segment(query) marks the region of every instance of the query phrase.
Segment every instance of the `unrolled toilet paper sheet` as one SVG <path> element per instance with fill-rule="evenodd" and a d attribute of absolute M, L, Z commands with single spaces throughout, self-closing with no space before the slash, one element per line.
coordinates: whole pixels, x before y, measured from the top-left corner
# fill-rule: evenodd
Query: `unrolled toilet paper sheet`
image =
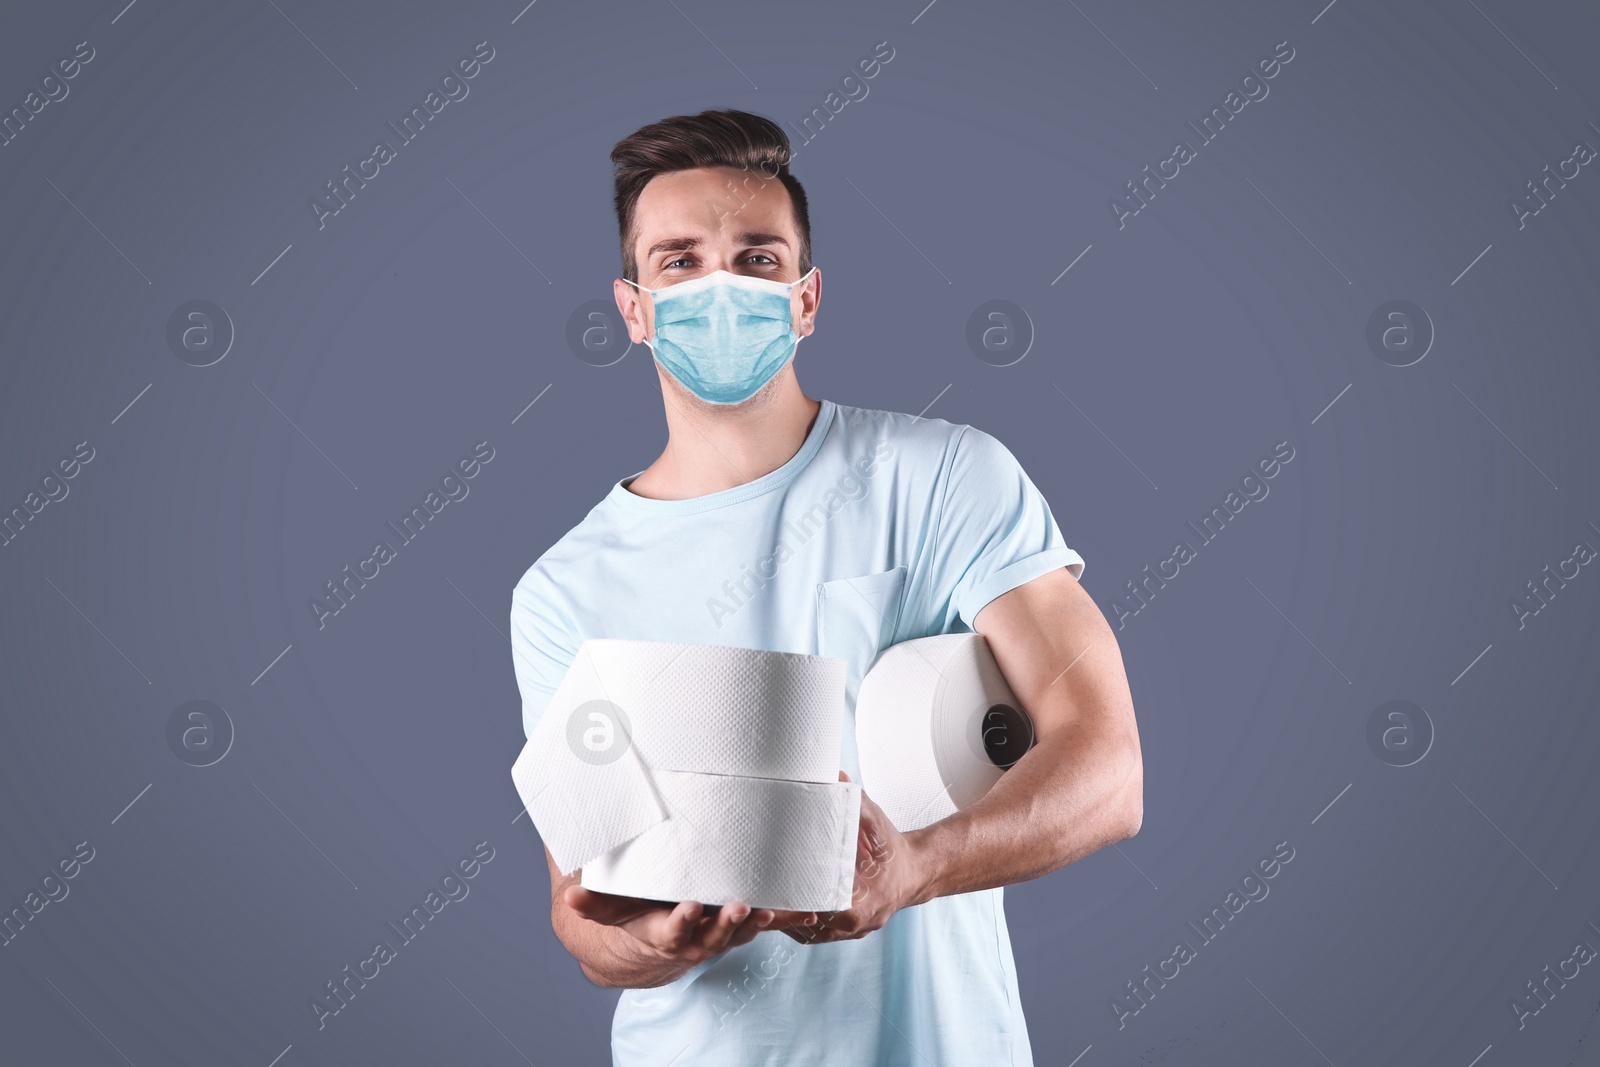
<path fill-rule="evenodd" d="M 611 714 L 609 723 L 590 719 L 588 715 L 608 715 L 604 706 L 579 716 L 579 708 L 604 690 L 588 650 L 581 647 L 512 768 L 513 782 L 559 869 L 567 874 L 593 856 L 606 852 L 668 818 L 666 808 L 662 805 L 637 754 L 627 745 L 626 732 Z M 609 725 L 611 747 L 592 750 L 583 742 L 606 739 Z"/>

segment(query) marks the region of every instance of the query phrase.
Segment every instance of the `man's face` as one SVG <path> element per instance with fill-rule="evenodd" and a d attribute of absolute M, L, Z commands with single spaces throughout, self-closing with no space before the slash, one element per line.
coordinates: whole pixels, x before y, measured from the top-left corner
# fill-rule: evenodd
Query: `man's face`
<path fill-rule="evenodd" d="M 732 167 L 714 167 L 666 173 L 649 181 L 636 204 L 634 252 L 641 286 L 654 290 L 721 270 L 735 274 L 790 283 L 799 281 L 799 240 L 793 224 L 791 199 L 781 182 L 759 171 L 744 172 Z M 618 279 L 614 284 L 618 305 L 628 324 L 631 339 L 640 345 L 654 334 L 652 297 Z M 820 270 L 791 294 L 792 325 L 801 337 L 812 334 L 820 292 Z"/>

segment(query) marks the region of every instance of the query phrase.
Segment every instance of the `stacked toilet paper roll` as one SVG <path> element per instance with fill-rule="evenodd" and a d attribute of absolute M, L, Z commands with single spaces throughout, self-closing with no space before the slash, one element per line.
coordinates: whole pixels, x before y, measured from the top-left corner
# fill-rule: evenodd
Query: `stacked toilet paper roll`
<path fill-rule="evenodd" d="M 867 672 L 859 688 L 855 712 L 856 738 L 863 788 L 901 832 L 922 828 L 976 803 L 1031 746 L 1034 740 L 1032 722 L 1001 674 L 985 639 L 977 633 L 941 635 L 898 643 L 885 649 Z"/>
<path fill-rule="evenodd" d="M 594 639 L 583 642 L 511 771 L 520 796 L 562 873 L 582 866 L 582 885 L 595 891 L 667 901 L 694 900 L 713 905 L 740 899 L 753 906 L 792 910 L 839 910 L 850 906 L 861 786 L 839 781 L 845 661 L 833 658 L 706 645 Z"/>
<path fill-rule="evenodd" d="M 653 777 L 673 816 L 613 851 L 597 857 L 583 865 L 582 886 L 596 891 L 666 901 L 693 899 L 709 904 L 741 899 L 754 907 L 833 911 L 849 907 L 852 891 L 861 787 L 838 782 L 821 783 L 660 771 Z"/>

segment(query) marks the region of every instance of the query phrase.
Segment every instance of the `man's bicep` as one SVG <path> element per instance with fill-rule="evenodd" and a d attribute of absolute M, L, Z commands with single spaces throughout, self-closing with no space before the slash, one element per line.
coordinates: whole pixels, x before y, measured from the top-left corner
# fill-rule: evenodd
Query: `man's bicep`
<path fill-rule="evenodd" d="M 1130 733 L 1137 745 L 1132 703 L 1118 642 L 1098 607 L 1067 567 L 1057 567 L 994 598 L 977 613 L 974 628 L 985 637 L 1006 680 L 1034 721 L 1036 734 L 1042 737 L 1065 727 L 1104 729 L 1114 734 Z"/>

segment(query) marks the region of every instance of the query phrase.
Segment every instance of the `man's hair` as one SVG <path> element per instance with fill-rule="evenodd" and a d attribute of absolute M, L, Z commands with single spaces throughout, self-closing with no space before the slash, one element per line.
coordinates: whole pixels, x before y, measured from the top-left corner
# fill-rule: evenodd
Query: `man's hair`
<path fill-rule="evenodd" d="M 634 251 L 637 234 L 635 215 L 640 194 L 651 179 L 663 173 L 715 166 L 731 167 L 745 172 L 734 192 L 743 199 L 743 186 L 778 179 L 789 193 L 799 245 L 799 270 L 803 276 L 812 266 L 807 198 L 800 182 L 789 173 L 791 149 L 788 137 L 774 121 L 742 110 L 705 110 L 698 115 L 670 117 L 644 127 L 617 143 L 610 154 L 614 167 L 615 200 L 625 279 L 638 282 L 638 265 Z"/>

